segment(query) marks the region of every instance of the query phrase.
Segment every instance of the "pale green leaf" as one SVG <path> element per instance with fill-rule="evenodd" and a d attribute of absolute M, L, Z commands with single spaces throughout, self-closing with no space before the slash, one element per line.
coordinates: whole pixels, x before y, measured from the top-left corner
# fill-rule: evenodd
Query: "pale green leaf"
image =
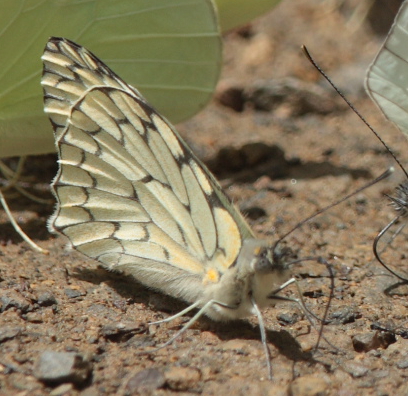
<path fill-rule="evenodd" d="M 55 151 L 51 127 L 43 113 L 42 90 L 40 86 L 41 66 L 41 57 L 45 44 L 50 36 L 62 36 L 74 41 L 92 51 L 126 81 L 139 89 L 151 104 L 174 122 L 186 119 L 203 107 L 210 97 L 218 78 L 221 60 L 221 46 L 217 21 L 211 0 L 8 0 L 2 0 L 0 16 L 0 157 L 44 153 Z"/>
<path fill-rule="evenodd" d="M 225 32 L 235 27 L 242 25 L 259 16 L 273 7 L 282 0 L 214 0 L 218 8 L 220 26 L 222 31 Z"/>

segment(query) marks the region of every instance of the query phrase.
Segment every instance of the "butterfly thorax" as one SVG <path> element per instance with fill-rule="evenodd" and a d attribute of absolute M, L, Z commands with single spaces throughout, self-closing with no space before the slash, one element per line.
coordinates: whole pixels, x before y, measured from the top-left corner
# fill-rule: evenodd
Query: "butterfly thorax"
<path fill-rule="evenodd" d="M 238 319 L 251 315 L 255 313 L 254 303 L 260 308 L 275 305 L 270 295 L 291 277 L 287 265 L 289 253 L 285 252 L 282 254 L 276 253 L 272 247 L 268 246 L 265 242 L 253 239 L 245 241 L 234 266 L 224 273 L 219 282 L 205 290 L 200 305 L 203 306 L 211 300 L 216 301 L 206 313 L 211 319 L 223 321 Z"/>

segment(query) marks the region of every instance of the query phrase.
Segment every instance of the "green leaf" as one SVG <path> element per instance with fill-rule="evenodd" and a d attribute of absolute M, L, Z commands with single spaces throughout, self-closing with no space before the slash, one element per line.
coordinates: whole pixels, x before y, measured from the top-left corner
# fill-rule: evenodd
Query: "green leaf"
<path fill-rule="evenodd" d="M 273 7 L 281 1 L 279 0 L 215 0 L 219 14 L 219 21 L 222 32 L 225 32 L 235 27 L 242 25 L 259 16 Z"/>
<path fill-rule="evenodd" d="M 74 41 L 92 51 L 126 81 L 140 90 L 150 103 L 173 122 L 178 122 L 191 116 L 204 106 L 209 99 L 218 79 L 221 61 L 221 44 L 216 16 L 211 0 L 3 0 L 0 15 L 0 45 L 1 51 L 0 66 L 0 157 L 45 153 L 55 151 L 51 127 L 43 112 L 42 90 L 40 86 L 41 66 L 40 60 L 45 44 L 50 36 L 62 36 Z"/>

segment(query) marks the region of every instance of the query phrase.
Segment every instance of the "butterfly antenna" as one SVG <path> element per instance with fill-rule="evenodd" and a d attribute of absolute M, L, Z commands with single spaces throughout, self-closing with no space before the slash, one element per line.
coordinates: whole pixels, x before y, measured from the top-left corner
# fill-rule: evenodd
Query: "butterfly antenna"
<path fill-rule="evenodd" d="M 289 235 L 297 229 L 314 218 L 332 208 L 340 204 L 355 195 L 374 185 L 384 179 L 390 176 L 394 172 L 394 168 L 391 167 L 375 179 L 366 184 L 361 187 L 335 202 L 328 205 L 324 207 L 300 222 L 281 237 L 275 242 L 273 250 L 275 250 L 280 243 Z"/>
<path fill-rule="evenodd" d="M 388 146 L 378 133 L 374 129 L 362 115 L 354 106 L 345 96 L 335 85 L 328 76 L 321 68 L 312 57 L 307 48 L 303 44 L 302 49 L 305 55 L 318 72 L 320 73 L 333 88 L 346 103 L 349 107 L 361 120 L 371 131 L 377 138 L 393 158 L 402 170 L 408 180 L 408 173 L 402 164 L 392 150 Z"/>

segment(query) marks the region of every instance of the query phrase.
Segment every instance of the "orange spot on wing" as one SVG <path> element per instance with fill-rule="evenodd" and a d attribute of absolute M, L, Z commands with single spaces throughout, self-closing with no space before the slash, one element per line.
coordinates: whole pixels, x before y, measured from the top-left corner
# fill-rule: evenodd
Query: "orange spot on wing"
<path fill-rule="evenodd" d="M 212 283 L 217 283 L 219 280 L 219 272 L 214 269 L 209 269 L 206 274 L 203 280 L 204 285 L 205 284 Z"/>

